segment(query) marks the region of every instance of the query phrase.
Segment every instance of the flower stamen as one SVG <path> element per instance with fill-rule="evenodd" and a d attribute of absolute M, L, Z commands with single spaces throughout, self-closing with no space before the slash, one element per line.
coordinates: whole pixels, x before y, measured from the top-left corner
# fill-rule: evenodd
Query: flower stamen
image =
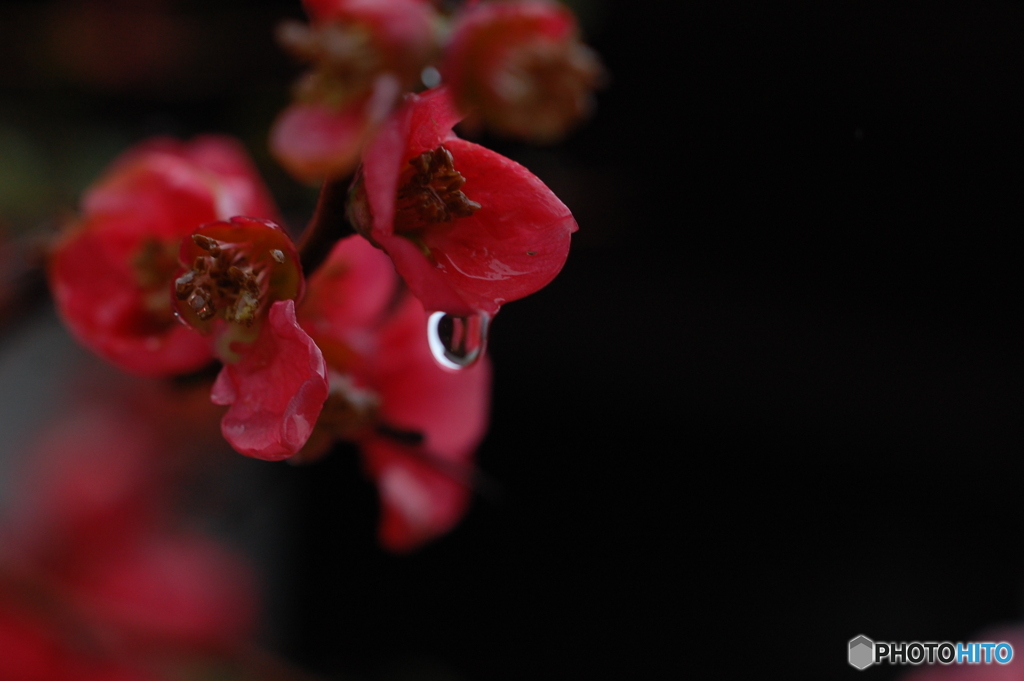
<path fill-rule="evenodd" d="M 464 176 L 455 169 L 453 156 L 443 145 L 433 150 L 424 152 L 410 160 L 399 182 L 395 220 L 395 233 L 414 232 L 434 224 L 453 221 L 458 218 L 472 216 L 482 205 L 471 200 L 460 190 L 466 181 Z"/>
<path fill-rule="evenodd" d="M 277 38 L 282 47 L 303 61 L 310 62 L 315 68 L 296 83 L 294 95 L 299 101 L 323 103 L 333 107 L 340 108 L 369 91 L 374 79 L 383 67 L 383 59 L 369 31 L 357 25 L 334 23 L 315 26 L 308 26 L 299 22 L 285 22 L 278 29 Z"/>
<path fill-rule="evenodd" d="M 553 141 L 563 134 L 572 124 L 586 116 L 592 107 L 592 91 L 603 83 L 604 75 L 599 61 L 593 52 L 577 40 L 554 42 L 541 40 L 521 46 L 510 54 L 503 67 L 494 74 L 491 86 L 497 99 L 489 114 L 502 129 L 542 141 Z"/>
<path fill-rule="evenodd" d="M 191 269 L 175 280 L 175 294 L 178 299 L 186 302 L 200 320 L 207 321 L 220 313 L 225 320 L 251 327 L 258 315 L 265 288 L 266 267 L 252 266 L 243 250 L 244 245 L 225 242 L 195 233 L 192 237 L 194 243 L 209 254 L 197 256 Z"/>

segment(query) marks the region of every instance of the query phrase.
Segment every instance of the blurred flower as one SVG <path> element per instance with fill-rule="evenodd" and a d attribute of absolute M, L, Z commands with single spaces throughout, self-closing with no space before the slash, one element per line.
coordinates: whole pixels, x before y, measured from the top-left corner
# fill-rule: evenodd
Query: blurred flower
<path fill-rule="evenodd" d="M 210 396 L 215 404 L 231 405 L 222 422 L 222 434 L 238 452 L 258 458 L 278 460 L 295 454 L 307 441 L 329 391 L 322 353 L 296 322 L 293 301 L 303 294 L 305 285 L 297 252 L 289 237 L 273 222 L 237 216 L 226 222 L 211 223 L 196 230 L 190 239 L 183 240 L 179 257 L 182 267 L 175 281 L 175 306 L 185 323 L 204 333 L 216 332 L 218 355 L 224 364 Z"/>
<path fill-rule="evenodd" d="M 465 512 L 472 486 L 473 454 L 487 427 L 491 372 L 486 360 L 460 372 L 444 372 L 433 360 L 425 337 L 426 315 L 418 301 L 403 290 L 386 256 L 355 236 L 339 243 L 322 269 L 311 278 L 308 297 L 300 309 L 300 321 L 323 350 L 331 375 L 331 392 L 311 441 L 301 456 L 311 458 L 323 452 L 335 438 L 359 443 L 367 472 L 376 480 L 383 508 L 379 533 L 381 544 L 394 551 L 407 551 L 451 529 Z"/>
<path fill-rule="evenodd" d="M 295 102 L 282 113 L 271 132 L 270 147 L 277 160 L 296 177 L 309 180 L 346 175 L 357 165 L 360 150 L 397 102 L 401 92 L 414 84 L 435 51 L 435 25 L 438 19 L 430 4 L 421 0 L 305 0 L 305 5 L 312 23 L 308 26 L 295 22 L 284 24 L 279 31 L 279 39 L 286 49 L 314 66 L 295 87 Z"/>
<path fill-rule="evenodd" d="M 0 527 L 0 679 L 149 679 L 134 670 L 135 665 L 147 666 L 169 653 L 173 658 L 232 652 L 253 633 L 256 611 L 255 581 L 248 564 L 206 536 L 178 528 L 170 511 L 174 480 L 166 460 L 169 453 L 156 431 L 125 413 L 102 404 L 57 422 L 31 452 L 22 488 L 26 495 Z M 10 676 L 12 660 L 20 675 Z"/>
<path fill-rule="evenodd" d="M 603 78 L 601 65 L 595 53 L 580 42 L 575 17 L 566 7 L 543 0 L 527 0 L 520 2 L 477 2 L 463 10 L 458 17 L 441 66 L 441 72 L 459 107 L 467 115 L 469 124 L 484 123 L 496 131 L 537 142 L 550 142 L 558 139 L 573 125 L 589 114 L 593 106 L 592 93 Z"/>
<path fill-rule="evenodd" d="M 167 376 L 199 369 L 213 357 L 208 342 L 174 321 L 170 294 L 180 241 L 202 224 L 240 214 L 274 218 L 276 211 L 267 192 L 239 143 L 225 137 L 201 137 L 186 145 L 170 139 L 156 139 L 140 145 L 120 156 L 83 196 L 81 218 L 68 228 L 53 248 L 49 265 L 50 284 L 60 315 L 79 341 L 101 356 L 128 372 L 149 376 Z"/>
<path fill-rule="evenodd" d="M 127 537 L 134 537 L 159 521 L 160 512 L 169 501 L 164 484 L 165 473 L 158 462 L 166 455 L 165 448 L 148 426 L 111 409 L 99 408 L 63 417 L 35 442 L 26 461 L 28 467 L 20 485 L 24 496 L 14 508 L 15 514 L 0 530 L 4 547 L 0 557 L 6 561 L 26 561 L 45 571 L 63 574 L 69 564 L 80 562 L 84 555 L 107 553 Z"/>
<path fill-rule="evenodd" d="M 578 228 L 569 210 L 539 179 L 517 163 L 483 147 L 456 137 L 451 128 L 461 119 L 447 90 L 443 88 L 409 96 L 363 152 L 363 167 L 352 188 L 349 209 L 350 220 L 359 232 L 390 255 L 398 272 L 428 311 L 443 311 L 454 315 L 495 314 L 502 304 L 523 297 L 547 285 L 561 269 L 568 254 L 570 236 Z"/>

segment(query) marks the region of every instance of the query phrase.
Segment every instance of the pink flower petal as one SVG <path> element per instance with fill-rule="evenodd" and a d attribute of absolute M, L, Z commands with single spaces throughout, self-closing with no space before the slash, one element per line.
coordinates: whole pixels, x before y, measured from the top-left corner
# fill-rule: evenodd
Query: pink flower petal
<path fill-rule="evenodd" d="M 274 302 L 256 341 L 244 351 L 239 362 L 225 365 L 213 386 L 210 399 L 216 404 L 231 406 L 222 420 L 222 433 L 231 445 L 242 454 L 268 460 L 281 460 L 298 452 L 308 439 L 328 394 L 326 367 L 321 351 L 297 323 L 293 300 Z"/>

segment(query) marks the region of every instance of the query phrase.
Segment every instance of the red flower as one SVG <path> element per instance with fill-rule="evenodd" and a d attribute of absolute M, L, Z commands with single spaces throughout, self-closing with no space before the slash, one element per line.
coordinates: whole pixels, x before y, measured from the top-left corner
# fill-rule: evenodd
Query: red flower
<path fill-rule="evenodd" d="M 341 176 L 351 171 L 358 162 L 360 150 L 393 107 L 402 91 L 413 84 L 435 50 L 434 28 L 436 16 L 431 6 L 420 0 L 308 0 L 305 4 L 313 23 L 308 27 L 295 23 L 284 25 L 279 35 L 282 44 L 300 58 L 313 63 L 315 69 L 300 80 L 296 88 L 296 102 L 283 112 L 271 132 L 271 151 L 283 166 L 300 179 L 317 179 L 327 176 Z"/>
<path fill-rule="evenodd" d="M 488 149 L 456 137 L 451 128 L 461 117 L 444 88 L 408 96 L 402 108 L 396 111 L 363 153 L 362 173 L 353 188 L 349 217 L 360 233 L 391 256 L 396 269 L 427 310 L 467 316 L 479 311 L 493 316 L 504 303 L 524 297 L 548 284 L 561 269 L 568 254 L 570 235 L 578 228 L 568 208 L 535 176 L 520 165 Z"/>
<path fill-rule="evenodd" d="M 293 300 L 301 297 L 305 285 L 296 248 L 284 232 L 273 222 L 237 216 L 229 221 L 213 223 L 197 229 L 190 239 L 183 240 L 179 257 L 183 268 L 175 281 L 175 306 L 183 321 L 204 334 L 216 331 L 218 354 L 225 363 L 210 394 L 213 403 L 231 406 L 222 421 L 222 434 L 240 454 L 276 461 L 296 453 L 309 437 L 328 392 L 326 370 L 320 350 L 296 322 Z"/>
<path fill-rule="evenodd" d="M 212 358 L 208 343 L 174 321 L 169 290 L 173 279 L 179 242 L 199 225 L 241 213 L 271 217 L 276 213 L 270 198 L 239 144 L 227 138 L 205 137 L 186 145 L 166 138 L 145 143 L 122 155 L 83 197 L 81 219 L 66 232 L 53 249 L 49 266 L 50 285 L 61 316 L 80 342 L 124 370 L 141 375 L 164 376 L 196 370 Z"/>
<path fill-rule="evenodd" d="M 451 529 L 463 515 L 472 489 L 472 455 L 486 430 L 491 370 L 486 360 L 459 372 L 446 372 L 434 362 L 425 336 L 426 314 L 417 300 L 397 289 L 398 280 L 386 256 L 359 238 L 340 241 L 321 270 L 310 279 L 309 294 L 300 311 L 300 321 L 323 349 L 331 374 L 331 392 L 309 449 L 324 449 L 335 438 L 359 443 L 367 472 L 377 481 L 383 508 L 379 539 L 385 547 L 397 551 L 409 550 Z"/>
<path fill-rule="evenodd" d="M 499 132 L 541 142 L 553 141 L 591 111 L 592 92 L 602 79 L 602 69 L 595 54 L 580 43 L 574 15 L 563 6 L 541 0 L 529 0 L 521 2 L 495 2 L 479 3 L 465 9 L 458 18 L 440 69 L 460 108 L 469 115 L 471 122 L 483 122 Z"/>

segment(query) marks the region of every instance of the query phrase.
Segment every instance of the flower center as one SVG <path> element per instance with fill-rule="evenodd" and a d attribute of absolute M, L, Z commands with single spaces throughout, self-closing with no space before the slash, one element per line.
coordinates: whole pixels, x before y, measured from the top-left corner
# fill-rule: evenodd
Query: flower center
<path fill-rule="evenodd" d="M 482 205 L 469 199 L 461 190 L 466 181 L 463 175 L 455 169 L 452 155 L 443 145 L 425 152 L 411 159 L 400 178 L 394 227 L 396 233 L 416 232 L 437 223 L 450 222 L 462 217 L 470 217 Z"/>
<path fill-rule="evenodd" d="M 382 57 L 369 31 L 357 25 L 345 25 L 334 23 L 311 27 L 298 22 L 286 22 L 279 27 L 277 39 L 284 48 L 300 59 L 314 65 L 314 70 L 306 74 L 296 83 L 294 95 L 300 101 L 323 103 L 340 109 L 359 96 L 369 91 L 375 78 L 382 70 L 384 66 Z"/>
<path fill-rule="evenodd" d="M 591 106 L 591 92 L 602 81 L 602 68 L 593 52 L 574 39 L 560 43 L 539 41 L 522 46 L 509 55 L 502 69 L 497 72 L 491 85 L 499 100 L 497 110 L 492 112 L 513 130 L 528 130 L 542 139 L 557 137 L 570 125 L 587 114 Z"/>
<path fill-rule="evenodd" d="M 220 241 L 200 234 L 194 234 L 192 238 L 195 244 L 209 254 L 197 256 L 191 269 L 175 280 L 175 293 L 178 299 L 186 302 L 200 320 L 207 321 L 219 313 L 227 321 L 250 327 L 256 319 L 261 307 L 261 300 L 266 290 L 266 279 L 269 268 L 261 264 L 251 265 L 243 249 L 248 245 Z M 271 258 L 279 264 L 285 261 L 284 252 L 275 249 L 270 251 Z"/>
<path fill-rule="evenodd" d="M 139 287 L 143 293 L 142 304 L 147 312 L 172 321 L 170 299 L 167 295 L 167 287 L 178 267 L 177 258 L 178 247 L 174 241 L 163 242 L 151 237 L 144 242 L 132 262 Z"/>

